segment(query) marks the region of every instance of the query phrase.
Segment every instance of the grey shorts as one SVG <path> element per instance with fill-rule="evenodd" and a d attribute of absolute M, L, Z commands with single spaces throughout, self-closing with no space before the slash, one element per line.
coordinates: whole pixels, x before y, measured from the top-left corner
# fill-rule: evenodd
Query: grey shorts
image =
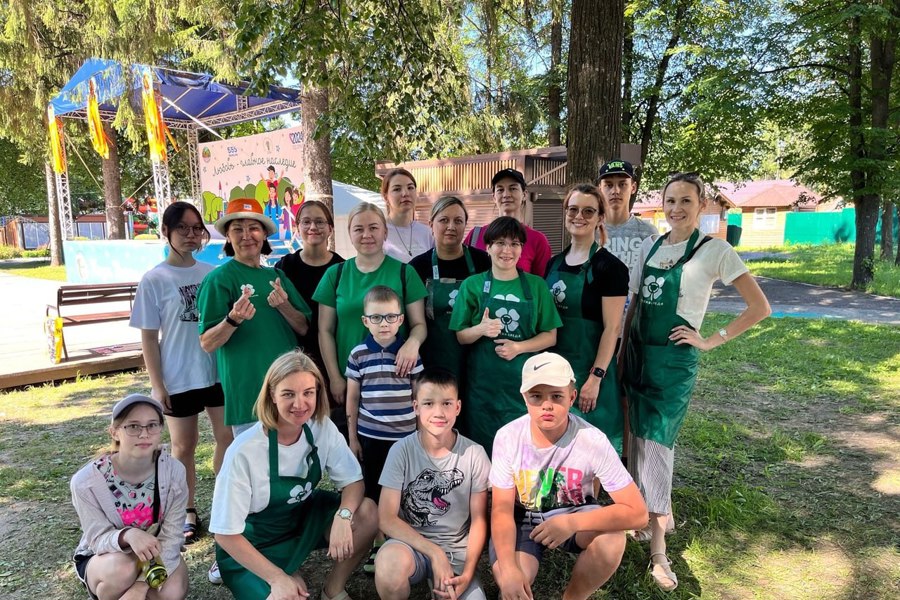
<path fill-rule="evenodd" d="M 433 573 L 430 558 L 420 552 L 404 542 L 394 539 L 388 539 L 382 547 L 392 544 L 398 544 L 408 549 L 413 555 L 415 566 L 415 570 L 409 578 L 409 583 L 414 586 L 424 580 L 433 581 Z M 485 600 L 486 598 L 479 579 L 476 573 L 465 592 L 458 596 L 459 600 Z M 448 558 L 455 574 L 458 575 L 463 571 L 466 555 L 448 553 Z"/>
<path fill-rule="evenodd" d="M 594 504 L 587 504 L 583 506 L 562 508 L 545 512 L 535 511 L 529 511 L 516 506 L 514 516 L 516 524 L 516 536 L 515 551 L 529 554 L 533 556 L 540 562 L 546 549 L 544 545 L 531 539 L 530 534 L 541 523 L 555 516 L 598 509 L 601 506 Z M 580 554 L 584 549 L 578 546 L 574 535 L 557 547 L 573 554 Z M 492 566 L 498 560 L 492 538 L 489 544 L 489 561 Z"/>

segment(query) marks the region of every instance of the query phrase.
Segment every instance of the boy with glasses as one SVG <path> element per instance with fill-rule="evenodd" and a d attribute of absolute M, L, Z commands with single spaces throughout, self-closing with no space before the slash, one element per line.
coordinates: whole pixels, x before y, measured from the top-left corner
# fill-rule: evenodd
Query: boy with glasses
<path fill-rule="evenodd" d="M 389 287 L 380 285 L 369 289 L 364 298 L 362 322 L 370 332 L 362 342 L 351 350 L 345 373 L 347 382 L 346 401 L 346 415 L 350 448 L 361 462 L 366 496 L 377 503 L 381 492 L 379 479 L 391 447 L 397 441 L 416 431 L 416 417 L 413 405 L 413 383 L 423 369 L 421 358 L 417 356 L 415 367 L 402 377 L 396 373 L 396 356 L 405 340 L 397 334 L 405 318 L 399 296 Z M 366 573 L 373 575 L 375 555 L 384 540 L 380 533 L 373 551 L 364 567 Z"/>

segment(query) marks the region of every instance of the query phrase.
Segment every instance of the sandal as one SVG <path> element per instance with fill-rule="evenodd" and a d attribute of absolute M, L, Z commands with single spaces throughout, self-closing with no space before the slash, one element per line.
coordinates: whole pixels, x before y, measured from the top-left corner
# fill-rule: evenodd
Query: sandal
<path fill-rule="evenodd" d="M 375 562 L 376 556 L 378 551 L 384 543 L 383 541 L 379 543 L 375 543 L 369 556 L 365 563 L 363 565 L 363 569 L 364 573 L 370 576 L 374 576 L 375 572 Z"/>
<path fill-rule="evenodd" d="M 665 553 L 659 552 L 651 554 L 649 567 L 650 573 L 656 584 L 663 592 L 670 592 L 677 588 L 678 584 L 677 576 L 671 569 L 671 561 L 666 557 Z M 665 562 L 657 563 L 653 563 L 653 557 L 658 555 L 662 556 Z"/>
<path fill-rule="evenodd" d="M 194 515 L 195 521 L 191 522 L 186 520 L 183 525 L 184 545 L 190 545 L 197 541 L 201 536 L 201 532 L 200 530 L 202 523 L 195 508 L 187 508 L 185 513 Z"/>

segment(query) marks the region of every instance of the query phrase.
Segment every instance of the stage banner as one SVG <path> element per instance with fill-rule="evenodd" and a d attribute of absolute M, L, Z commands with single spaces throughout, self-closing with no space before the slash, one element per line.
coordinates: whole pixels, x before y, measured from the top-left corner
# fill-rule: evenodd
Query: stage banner
<path fill-rule="evenodd" d="M 255 198 L 263 207 L 267 216 L 273 219 L 280 229 L 272 238 L 289 240 L 291 236 L 291 225 L 298 209 L 305 197 L 305 186 L 302 179 L 302 134 L 300 126 L 255 135 L 200 144 L 198 148 L 202 194 L 202 212 L 206 222 L 213 222 L 224 213 L 228 201 L 237 198 Z"/>

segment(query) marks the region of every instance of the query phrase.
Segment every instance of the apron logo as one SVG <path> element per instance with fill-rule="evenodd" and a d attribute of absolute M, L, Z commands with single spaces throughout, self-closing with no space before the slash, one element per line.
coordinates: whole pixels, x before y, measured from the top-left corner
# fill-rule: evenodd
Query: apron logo
<path fill-rule="evenodd" d="M 665 281 L 663 277 L 656 277 L 651 275 L 646 277 L 641 288 L 642 297 L 646 299 L 655 300 L 662 294 L 662 288 Z"/>
<path fill-rule="evenodd" d="M 518 312 L 514 309 L 507 310 L 505 307 L 501 307 L 496 312 L 496 318 L 500 318 L 503 329 L 506 333 L 510 334 L 518 329 L 520 316 Z"/>
<path fill-rule="evenodd" d="M 286 502 L 289 504 L 299 503 L 305 501 L 311 494 L 313 490 L 311 482 L 307 482 L 305 486 L 297 485 L 293 487 L 290 491 L 291 498 Z"/>
<path fill-rule="evenodd" d="M 566 284 L 561 279 L 551 286 L 551 291 L 557 304 L 561 304 L 565 301 L 566 297 L 566 293 L 565 292 L 567 288 Z"/>
<path fill-rule="evenodd" d="M 451 307 L 452 308 L 455 304 L 456 299 L 458 295 L 459 291 L 458 289 L 455 289 L 449 293 L 449 307 Z"/>
<path fill-rule="evenodd" d="M 520 302 L 520 299 L 516 295 L 512 294 L 503 295 L 498 293 L 494 298 L 502 301 L 515 302 Z"/>

